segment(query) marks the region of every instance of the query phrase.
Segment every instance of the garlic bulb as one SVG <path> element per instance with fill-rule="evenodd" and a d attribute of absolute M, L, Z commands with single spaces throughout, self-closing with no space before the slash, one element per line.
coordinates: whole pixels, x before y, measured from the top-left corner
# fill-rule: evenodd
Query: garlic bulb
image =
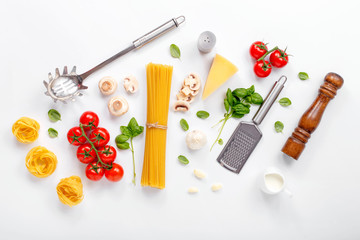
<path fill-rule="evenodd" d="M 206 145 L 207 142 L 207 138 L 205 133 L 199 130 L 193 130 L 186 135 L 186 143 L 189 148 L 195 150 L 199 149 Z"/>

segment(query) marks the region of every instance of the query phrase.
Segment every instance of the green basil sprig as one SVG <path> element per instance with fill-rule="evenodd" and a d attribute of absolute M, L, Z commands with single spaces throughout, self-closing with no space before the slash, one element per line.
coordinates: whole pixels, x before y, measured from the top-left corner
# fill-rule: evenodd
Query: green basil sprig
<path fill-rule="evenodd" d="M 224 106 L 226 113 L 224 114 L 224 118 L 220 120 L 217 124 L 222 123 L 219 133 L 210 150 L 210 152 L 216 143 L 221 144 L 222 146 L 223 142 L 220 138 L 223 129 L 227 121 L 231 118 L 241 118 L 250 112 L 251 104 L 261 105 L 263 101 L 262 97 L 259 93 L 255 92 L 255 88 L 253 84 L 250 88 L 238 88 L 232 91 L 229 89 L 227 90 L 225 99 L 224 100 Z"/>
<path fill-rule="evenodd" d="M 61 115 L 58 111 L 54 109 L 50 109 L 48 112 L 48 116 L 51 121 L 56 122 L 60 120 L 61 120 Z"/>
<path fill-rule="evenodd" d="M 143 132 L 144 128 L 143 126 L 139 126 L 135 118 L 133 116 L 129 122 L 127 126 L 121 126 L 120 129 L 122 133 L 116 137 L 115 141 L 118 148 L 123 150 L 130 149 L 132 153 L 133 165 L 133 179 L 132 181 L 134 185 L 136 184 L 135 180 L 136 176 L 135 169 L 135 158 L 134 153 L 133 138 L 139 135 Z M 128 141 L 129 139 L 130 143 L 126 141 Z"/>

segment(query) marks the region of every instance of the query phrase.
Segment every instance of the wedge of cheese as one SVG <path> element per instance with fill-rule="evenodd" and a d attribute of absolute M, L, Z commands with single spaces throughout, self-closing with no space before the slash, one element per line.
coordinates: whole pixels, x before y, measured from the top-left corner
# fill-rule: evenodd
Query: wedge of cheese
<path fill-rule="evenodd" d="M 213 61 L 204 89 L 202 97 L 203 100 L 207 98 L 210 95 L 222 85 L 232 76 L 238 71 L 237 67 L 234 65 L 229 61 L 220 55 L 216 54 Z"/>

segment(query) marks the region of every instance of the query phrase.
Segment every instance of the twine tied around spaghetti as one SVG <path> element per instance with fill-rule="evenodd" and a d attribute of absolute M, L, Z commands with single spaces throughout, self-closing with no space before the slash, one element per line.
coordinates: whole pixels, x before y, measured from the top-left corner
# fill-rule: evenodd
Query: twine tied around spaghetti
<path fill-rule="evenodd" d="M 166 130 L 167 128 L 167 126 L 163 125 L 159 125 L 157 121 L 156 123 L 146 123 L 146 126 L 149 128 L 155 128 L 162 129 Z"/>

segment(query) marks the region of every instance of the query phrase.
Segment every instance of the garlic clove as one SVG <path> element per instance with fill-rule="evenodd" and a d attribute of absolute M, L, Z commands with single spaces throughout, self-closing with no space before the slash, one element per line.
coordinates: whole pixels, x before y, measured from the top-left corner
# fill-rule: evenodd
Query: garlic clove
<path fill-rule="evenodd" d="M 128 103 L 124 97 L 120 96 L 116 96 L 116 97 L 111 98 L 108 103 L 108 108 L 110 113 L 115 116 L 119 116 L 123 115 L 128 111 L 129 107 Z"/>
<path fill-rule="evenodd" d="M 211 186 L 211 190 L 214 192 L 221 190 L 223 187 L 224 186 L 220 183 L 216 183 Z"/>
<path fill-rule="evenodd" d="M 104 77 L 99 81 L 98 86 L 101 93 L 105 95 L 109 95 L 113 94 L 116 90 L 117 88 L 117 84 L 116 80 L 113 77 L 107 76 L 105 77 Z"/>
<path fill-rule="evenodd" d="M 207 176 L 206 175 L 203 171 L 196 169 L 194 169 L 194 173 L 195 177 L 197 177 L 199 179 L 203 179 Z"/>
<path fill-rule="evenodd" d="M 193 194 L 198 192 L 199 191 L 197 187 L 191 187 L 188 189 L 188 193 L 189 193 Z"/>

